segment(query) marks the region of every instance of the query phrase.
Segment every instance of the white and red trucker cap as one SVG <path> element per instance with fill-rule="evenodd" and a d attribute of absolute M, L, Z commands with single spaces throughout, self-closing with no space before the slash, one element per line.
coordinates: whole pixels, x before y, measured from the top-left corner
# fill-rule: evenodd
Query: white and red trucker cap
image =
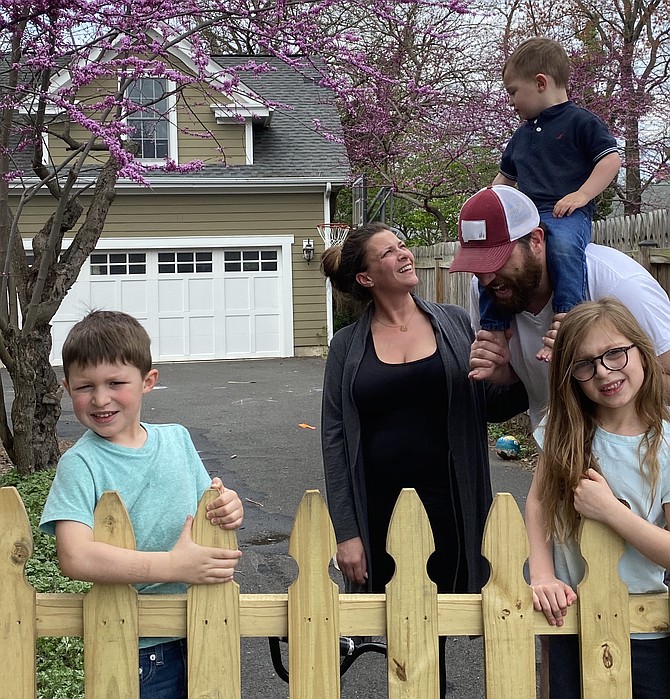
<path fill-rule="evenodd" d="M 495 185 L 480 190 L 466 201 L 461 210 L 458 225 L 459 249 L 450 268 L 450 272 L 494 273 L 504 265 L 512 252 L 518 239 L 526 235 L 539 225 L 540 221 L 538 210 L 531 200 L 516 188 L 504 185 Z"/>

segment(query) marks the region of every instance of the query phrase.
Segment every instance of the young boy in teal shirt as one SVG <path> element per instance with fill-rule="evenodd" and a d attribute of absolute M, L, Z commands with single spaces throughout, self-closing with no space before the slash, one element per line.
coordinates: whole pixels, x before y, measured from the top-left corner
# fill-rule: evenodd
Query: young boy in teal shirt
<path fill-rule="evenodd" d="M 221 493 L 208 507 L 207 516 L 211 523 L 227 529 L 239 528 L 243 517 L 242 503 L 235 492 L 225 488 L 219 478 L 210 479 L 186 429 L 179 425 L 151 425 L 140 421 L 142 399 L 155 385 L 159 374 L 151 365 L 150 338 L 138 321 L 125 313 L 95 310 L 72 328 L 63 346 L 64 385 L 71 398 L 75 416 L 89 430 L 61 457 L 39 526 L 44 532 L 55 535 L 61 571 L 70 578 L 99 583 L 132 583 L 140 594 L 183 594 L 188 585 L 229 582 L 242 552 L 199 546 L 191 540 L 192 520 L 203 492 L 212 486 Z M 140 638 L 140 696 L 181 699 L 186 693 L 186 656 L 184 639 Z M 137 550 L 124 549 L 93 540 L 93 513 L 100 496 L 108 490 L 117 491 L 124 502 L 134 530 Z"/>

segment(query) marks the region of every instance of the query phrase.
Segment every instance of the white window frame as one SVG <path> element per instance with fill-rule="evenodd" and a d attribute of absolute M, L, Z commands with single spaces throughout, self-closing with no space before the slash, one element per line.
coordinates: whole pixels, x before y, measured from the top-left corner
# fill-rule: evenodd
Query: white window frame
<path fill-rule="evenodd" d="M 167 116 L 164 118 L 168 125 L 168 154 L 166 159 L 158 158 L 147 158 L 137 157 L 142 163 L 163 163 L 167 158 L 179 164 L 178 145 L 177 100 L 176 95 L 176 83 L 170 79 L 158 76 L 144 76 L 138 80 L 146 79 L 161 80 L 165 80 L 166 84 Z M 126 117 L 123 122 L 128 123 L 128 117 Z"/>

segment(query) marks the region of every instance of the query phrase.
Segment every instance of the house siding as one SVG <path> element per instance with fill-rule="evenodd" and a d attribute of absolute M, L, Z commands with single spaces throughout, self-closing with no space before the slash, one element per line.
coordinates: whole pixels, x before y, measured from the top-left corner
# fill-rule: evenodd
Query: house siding
<path fill-rule="evenodd" d="M 170 237 L 181 238 L 197 237 L 294 235 L 292 259 L 283 262 L 292 264 L 293 290 L 293 323 L 295 352 L 299 355 L 312 353 L 317 348 L 327 346 L 325 281 L 319 270 L 319 259 L 324 246 L 314 227 L 323 219 L 323 193 L 233 194 L 154 194 L 146 191 L 138 195 L 118 194 L 107 217 L 102 238 Z M 53 211 L 53 198 L 38 196 L 25 208 L 21 222 L 21 231 L 24 238 L 31 238 L 44 223 Z M 308 265 L 302 256 L 302 240 L 309 238 L 315 241 L 315 259 Z M 85 199 L 81 202 L 86 207 L 88 203 Z M 102 241 L 98 247 L 105 247 Z"/>
<path fill-rule="evenodd" d="M 213 92 L 205 93 L 192 89 L 185 89 L 177 104 L 177 124 L 179 129 L 178 138 L 179 162 L 184 164 L 194 160 L 204 160 L 209 163 L 224 161 L 228 165 L 244 165 L 246 161 L 245 136 L 245 126 L 241 123 L 218 124 L 210 105 L 224 102 L 223 95 Z M 208 133 L 213 135 L 205 138 L 198 135 Z M 222 148 L 223 154 L 218 151 L 218 147 Z"/>
<path fill-rule="evenodd" d="M 243 123 L 217 124 L 215 116 L 209 105 L 226 102 L 225 98 L 215 91 L 190 87 L 184 89 L 183 94 L 177 96 L 176 111 L 178 162 L 184 164 L 196 160 L 202 160 L 209 164 L 224 162 L 228 165 L 244 165 L 246 161 L 245 128 Z M 82 88 L 77 96 L 81 104 L 93 104 L 98 101 L 105 95 L 114 95 L 119 86 L 115 80 L 96 81 Z M 54 135 L 49 135 L 48 147 L 52 162 L 63 163 L 72 153 L 61 139 Z M 70 135 L 76 142 L 87 143 L 91 133 L 75 123 L 70 125 Z M 103 165 L 108 158 L 108 151 L 91 152 L 86 161 L 86 166 Z M 55 117 L 50 127 L 57 133 L 61 133 L 65 127 L 59 117 Z M 91 112 L 89 116 L 94 119 L 99 119 L 100 112 Z"/>

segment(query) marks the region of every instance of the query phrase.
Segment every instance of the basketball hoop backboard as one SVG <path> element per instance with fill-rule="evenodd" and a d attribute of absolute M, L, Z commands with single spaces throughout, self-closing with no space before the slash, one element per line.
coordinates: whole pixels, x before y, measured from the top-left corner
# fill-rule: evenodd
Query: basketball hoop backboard
<path fill-rule="evenodd" d="M 363 175 L 355 179 L 352 185 L 352 225 L 355 229 L 367 223 L 367 194 L 366 177 Z"/>

